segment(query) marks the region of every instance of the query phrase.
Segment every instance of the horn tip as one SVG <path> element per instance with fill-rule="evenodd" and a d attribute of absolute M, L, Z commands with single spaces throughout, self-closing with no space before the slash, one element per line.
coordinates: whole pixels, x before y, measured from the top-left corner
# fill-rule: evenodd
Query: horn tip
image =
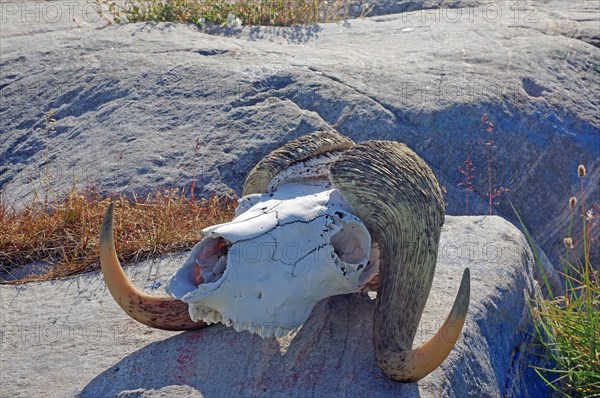
<path fill-rule="evenodd" d="M 470 270 L 467 266 L 463 272 L 463 274 L 460 285 L 459 292 L 459 293 L 464 290 L 469 296 L 470 290 Z"/>
<path fill-rule="evenodd" d="M 463 273 L 459 289 L 459 294 L 461 294 L 461 292 L 465 291 L 468 296 L 470 292 L 470 270 L 467 266 L 463 272 Z"/>
<path fill-rule="evenodd" d="M 470 299 L 470 271 L 469 267 L 464 269 L 462 277 L 459 288 L 453 307 L 449 316 L 449 318 L 455 321 L 459 319 L 465 320 L 467 315 Z"/>
<path fill-rule="evenodd" d="M 111 245 L 113 238 L 113 220 L 114 204 L 115 203 L 111 202 L 108 207 L 103 218 L 100 234 L 100 246 Z"/>

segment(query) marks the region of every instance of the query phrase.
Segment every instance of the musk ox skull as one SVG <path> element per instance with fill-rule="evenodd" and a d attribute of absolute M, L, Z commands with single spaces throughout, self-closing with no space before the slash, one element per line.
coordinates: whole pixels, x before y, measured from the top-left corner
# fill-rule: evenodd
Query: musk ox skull
<path fill-rule="evenodd" d="M 329 296 L 357 292 L 366 282 L 362 274 L 368 268 L 366 275 L 374 276 L 377 268 L 369 264 L 371 241 L 367 228 L 352 212 L 351 208 L 336 190 L 321 184 L 307 184 L 289 183 L 271 193 L 248 195 L 241 200 L 237 215 L 231 222 L 207 228 L 201 232 L 204 239 L 192 249 L 192 254 L 180 269 L 169 280 L 167 291 L 170 295 L 189 304 L 189 313 L 192 320 L 210 323 L 220 322 L 238 331 L 248 330 L 264 337 L 281 336 L 304 322 L 317 302 Z"/>
<path fill-rule="evenodd" d="M 333 131 L 309 134 L 294 140 L 266 156 L 248 175 L 235 217 L 231 222 L 207 228 L 202 231 L 203 238 L 192 250 L 190 257 L 168 282 L 167 289 L 172 298 L 154 297 L 142 293 L 131 284 L 121 269 L 114 247 L 112 227 L 113 205 L 109 206 L 101 230 L 101 264 L 107 286 L 118 304 L 134 319 L 151 327 L 168 330 L 196 329 L 217 322 L 266 337 L 280 336 L 305 321 L 318 300 L 334 295 L 357 292 L 371 288 L 377 291 L 373 330 L 373 346 L 378 365 L 389 378 L 403 382 L 419 380 L 440 365 L 450 352 L 458 338 L 467 314 L 470 288 L 469 269 L 465 270 L 456 299 L 448 317 L 436 334 L 421 347 L 413 349 L 412 344 L 433 280 L 444 213 L 443 202 L 437 181 L 424 161 L 403 144 L 389 141 L 369 141 L 357 144 Z"/>

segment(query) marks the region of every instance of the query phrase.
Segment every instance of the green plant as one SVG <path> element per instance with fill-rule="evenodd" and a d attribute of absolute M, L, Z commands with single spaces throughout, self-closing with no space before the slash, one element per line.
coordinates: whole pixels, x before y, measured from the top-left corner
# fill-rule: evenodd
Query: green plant
<path fill-rule="evenodd" d="M 287 26 L 297 24 L 306 24 L 324 22 L 333 22 L 347 15 L 347 7 L 352 1 L 344 0 L 318 1 L 314 0 L 250 0 L 246 1 L 236 0 L 135 0 L 124 2 L 122 5 L 112 0 L 96 0 L 98 4 L 98 10 L 106 8 L 114 23 L 151 21 L 156 22 L 167 22 L 190 23 L 203 27 L 214 25 L 218 26 L 237 27 L 243 25 L 254 25 Z"/>
<path fill-rule="evenodd" d="M 562 260 L 565 290 L 564 295 L 554 297 L 547 280 L 540 259 L 535 250 L 531 236 L 528 231 L 513 204 L 509 202 L 519 221 L 533 250 L 534 255 L 543 275 L 547 298 L 539 297 L 530 298 L 529 308 L 533 322 L 534 336 L 543 348 L 546 356 L 555 367 L 551 368 L 533 366 L 534 371 L 554 390 L 567 397 L 600 397 L 600 285 L 599 276 L 590 262 L 590 252 L 593 212 L 585 210 L 584 180 L 586 172 L 584 166 L 579 166 L 578 173 L 580 179 L 581 213 L 583 223 L 582 238 L 580 244 L 574 244 L 571 235 L 577 199 L 572 196 L 569 201 L 571 212 L 567 236 L 564 240 L 565 254 Z M 582 251 L 579 257 L 574 254 L 578 246 Z"/>

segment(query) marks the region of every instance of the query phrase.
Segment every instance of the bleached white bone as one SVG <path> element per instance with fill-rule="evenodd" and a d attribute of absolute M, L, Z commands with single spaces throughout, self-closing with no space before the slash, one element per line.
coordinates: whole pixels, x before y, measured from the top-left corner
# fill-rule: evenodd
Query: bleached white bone
<path fill-rule="evenodd" d="M 326 297 L 360 291 L 367 277 L 377 271 L 368 266 L 371 252 L 371 238 L 364 224 L 354 215 L 351 207 L 336 190 L 329 188 L 328 182 L 312 183 L 286 183 L 273 192 L 260 195 L 250 195 L 240 201 L 242 207 L 231 222 L 210 227 L 201 231 L 204 239 L 194 247 L 190 257 L 168 282 L 167 291 L 174 297 L 188 303 L 190 318 L 211 323 L 220 322 L 239 330 L 248 330 L 264 337 L 281 336 L 305 321 L 316 303 Z M 227 253 L 220 257 L 216 254 L 203 260 L 203 283 L 196 286 L 192 278 L 194 267 L 198 267 L 198 255 L 207 252 L 206 245 L 216 245 L 223 238 L 228 246 Z"/>

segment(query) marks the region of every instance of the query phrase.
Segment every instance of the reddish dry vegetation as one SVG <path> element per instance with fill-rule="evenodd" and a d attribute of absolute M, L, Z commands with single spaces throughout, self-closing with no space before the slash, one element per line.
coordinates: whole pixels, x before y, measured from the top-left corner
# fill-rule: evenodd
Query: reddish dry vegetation
<path fill-rule="evenodd" d="M 177 189 L 157 191 L 142 198 L 138 197 L 129 198 L 123 195 L 102 196 L 94 189 L 85 190 L 73 186 L 63 198 L 54 201 L 34 195 L 33 199 L 18 209 L 8 204 L 6 198 L 0 198 L 0 271 L 7 276 L 20 267 L 36 265 L 45 271 L 38 275 L 32 274 L 13 282 L 0 279 L 0 283 L 19 283 L 60 278 L 99 269 L 99 232 L 103 214 L 111 201 L 115 203 L 115 217 L 114 222 L 116 245 L 121 261 L 126 264 L 173 252 L 189 249 L 199 240 L 199 231 L 205 227 L 231 220 L 236 205 L 235 201 L 224 197 L 214 197 L 201 201 L 191 199 Z"/>

